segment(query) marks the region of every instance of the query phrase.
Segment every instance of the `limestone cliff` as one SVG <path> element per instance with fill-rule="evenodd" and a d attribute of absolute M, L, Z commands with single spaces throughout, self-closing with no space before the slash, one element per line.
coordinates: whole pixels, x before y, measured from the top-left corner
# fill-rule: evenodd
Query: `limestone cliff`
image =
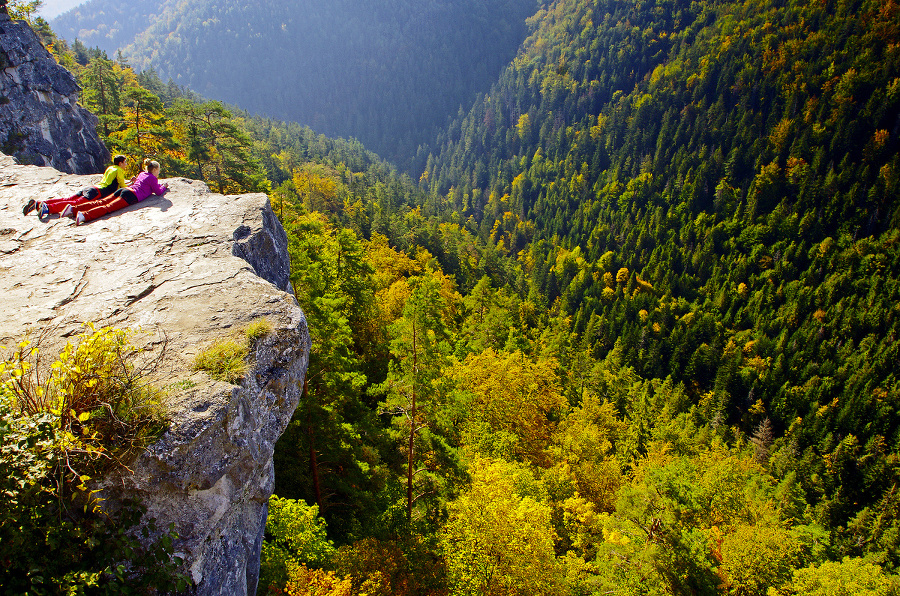
<path fill-rule="evenodd" d="M 272 450 L 296 406 L 308 362 L 309 340 L 305 319 L 292 295 L 285 292 L 290 282 L 286 236 L 264 195 L 223 196 L 211 193 L 203 183 L 184 179 L 169 179 L 171 190 L 165 197 L 152 197 L 125 210 L 80 227 L 69 220 L 22 215 L 21 206 L 29 198 L 43 199 L 68 195 L 97 178 L 63 174 L 50 168 L 16 165 L 12 158 L 0 154 L 0 293 L 5 301 L 0 313 L 0 346 L 32 329 L 50 330 L 49 341 L 58 345 L 80 331 L 84 322 L 142 329 L 147 348 L 166 349 L 161 385 L 167 388 L 171 428 L 127 471 L 106 479 L 102 487 L 110 505 L 128 496 L 141 499 L 163 529 L 173 522 L 180 536 L 176 549 L 185 559 L 199 594 L 247 594 L 255 590 L 263 528 L 273 484 Z M 204 373 L 190 371 L 193 355 L 214 341 L 224 339 L 260 317 L 268 318 L 275 330 L 255 345 L 246 377 L 236 386 L 210 380 Z"/>
<path fill-rule="evenodd" d="M 13 155 L 22 163 L 51 166 L 65 172 L 86 174 L 105 170 L 110 154 L 96 134 L 97 118 L 77 103 L 80 89 L 73 75 L 56 62 L 26 22 L 12 21 L 4 8 L 0 8 L 0 150 Z"/>

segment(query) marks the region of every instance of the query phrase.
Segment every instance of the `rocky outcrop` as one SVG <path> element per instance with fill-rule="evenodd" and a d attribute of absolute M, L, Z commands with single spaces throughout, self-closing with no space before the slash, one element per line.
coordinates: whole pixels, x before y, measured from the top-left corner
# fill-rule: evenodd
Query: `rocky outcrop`
<path fill-rule="evenodd" d="M 0 9 L 0 150 L 12 155 L 21 163 L 50 166 L 65 172 L 85 174 L 104 170 L 110 157 L 108 151 L 96 134 L 97 118 L 77 103 L 81 90 L 72 74 L 56 62 L 26 22 L 12 21 L 5 10 Z"/>
<path fill-rule="evenodd" d="M 173 523 L 180 536 L 175 549 L 184 558 L 199 594 L 253 594 L 258 576 L 260 547 L 269 498 L 273 487 L 273 447 L 296 407 L 308 360 L 309 338 L 303 313 L 286 289 L 289 283 L 286 237 L 264 194 L 225 196 L 210 193 L 205 184 L 185 179 L 168 179 L 171 190 L 165 197 L 152 197 L 127 209 L 79 227 L 68 219 L 39 220 L 35 215 L 22 216 L 21 207 L 25 200 L 67 196 L 98 178 L 63 174 L 53 169 L 16 165 L 10 157 L 0 155 L 0 294 L 5 298 L 0 314 L 0 345 L 8 345 L 30 331 L 43 331 L 46 353 L 54 353 L 67 338 L 80 332 L 84 322 L 141 330 L 136 339 L 157 352 L 166 347 L 159 383 L 167 391 L 166 405 L 172 421 L 167 432 L 126 471 L 104 479 L 101 487 L 109 505 L 128 497 L 141 499 L 162 529 Z M 249 371 L 237 386 L 210 380 L 205 373 L 190 371 L 194 355 L 212 343 L 239 334 L 247 324 L 262 317 L 269 319 L 274 331 L 256 343 L 249 359 Z"/>

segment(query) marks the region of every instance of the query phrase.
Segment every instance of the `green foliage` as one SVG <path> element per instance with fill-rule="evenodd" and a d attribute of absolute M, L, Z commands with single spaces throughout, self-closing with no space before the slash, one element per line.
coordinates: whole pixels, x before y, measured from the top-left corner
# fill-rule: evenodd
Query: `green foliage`
<path fill-rule="evenodd" d="M 160 158 L 167 153 L 178 148 L 179 144 L 174 137 L 173 131 L 169 129 L 163 103 L 158 96 L 141 86 L 132 84 L 124 88 L 121 106 L 121 129 L 110 132 L 107 141 L 111 149 L 129 156 L 131 163 L 140 165 L 143 161 L 143 157 Z"/>
<path fill-rule="evenodd" d="M 305 565 L 288 563 L 288 580 L 284 591 L 291 596 L 351 596 L 351 587 L 352 583 L 349 578 L 340 579 L 334 573 L 316 569 L 309 569 Z"/>
<path fill-rule="evenodd" d="M 444 561 L 435 555 L 431 537 L 417 535 L 401 540 L 380 540 L 373 538 L 366 538 L 340 548 L 335 560 L 336 572 L 345 574 L 352 582 L 352 593 L 373 596 L 410 596 L 417 594 L 438 596 L 446 593 Z"/>
<path fill-rule="evenodd" d="M 876 2 L 846 5 L 647 3 L 569 0 L 550 4 L 530 19 L 534 31 L 493 89 L 447 128 L 422 177 L 422 184 L 441 196 L 467 229 L 520 263 L 517 292 L 546 306 L 572 337 L 559 345 L 567 395 L 574 403 L 603 378 L 593 374 L 594 364 L 614 352 L 632 375 L 616 388 L 599 384 L 631 425 L 619 452 L 623 464 L 642 456 L 653 437 L 690 442 L 690 432 L 754 436 L 760 460 L 769 462 L 778 478 L 796 474 L 815 520 L 832 529 L 860 520 L 838 542 L 842 554 L 871 555 L 890 561 L 894 508 L 876 522 L 873 511 L 898 485 L 893 457 L 900 420 L 895 411 L 895 370 L 898 292 L 897 195 L 896 79 L 900 76 L 897 48 L 882 41 L 898 34 L 895 4 Z M 517 243 L 499 232 L 518 227 L 534 230 Z"/>
<path fill-rule="evenodd" d="M 275 459 L 285 472 L 276 478 L 276 492 L 282 496 L 306 500 L 319 506 L 320 513 L 343 532 L 350 532 L 359 523 L 372 524 L 370 505 L 381 481 L 376 443 L 380 433 L 374 414 L 363 402 L 368 367 L 385 351 L 377 326 L 370 266 L 366 260 L 363 245 L 353 232 L 330 225 L 322 215 L 303 213 L 298 200 L 291 198 L 283 210 L 292 266 L 291 278 L 296 298 L 305 311 L 310 327 L 312 346 L 303 395 L 283 441 L 276 448 Z"/>
<path fill-rule="evenodd" d="M 807 547 L 800 532 L 788 530 L 778 525 L 764 524 L 739 526 L 732 532 L 722 537 L 716 536 L 718 555 L 721 559 L 718 573 L 723 579 L 723 586 L 729 594 L 765 594 L 769 587 L 782 586 L 790 579 L 793 571 L 801 567 L 807 558 Z"/>
<path fill-rule="evenodd" d="M 182 379 L 171 384 L 167 386 L 167 389 L 175 391 L 186 391 L 193 388 L 197 386 L 196 382 L 190 379 Z"/>
<path fill-rule="evenodd" d="M 198 103 L 187 99 L 178 99 L 170 112 L 184 138 L 183 144 L 187 150 L 184 159 L 193 166 L 192 175 L 201 180 L 206 180 L 215 184 L 215 190 L 220 193 L 250 192 L 268 190 L 268 185 L 258 171 L 258 166 L 251 151 L 251 141 L 226 108 L 219 102 Z"/>
<path fill-rule="evenodd" d="M 69 458 L 75 454 L 84 456 L 83 461 L 91 461 L 98 465 L 109 460 L 125 462 L 151 442 L 165 426 L 161 393 L 146 380 L 156 369 L 162 356 L 147 356 L 131 344 L 129 338 L 133 331 L 106 327 L 97 330 L 92 323 L 87 323 L 85 332 L 79 335 L 76 344 L 68 343 L 51 366 L 49 378 L 41 380 L 39 350 L 26 339 L 5 363 L 0 363 L 0 372 L 20 411 L 27 416 L 41 416 L 48 413 L 54 417 L 67 467 L 73 471 L 79 469 Z"/>
<path fill-rule="evenodd" d="M 60 415 L 62 427 L 71 429 L 76 419 L 81 423 L 89 422 L 92 428 L 102 433 L 102 442 L 109 444 L 126 439 L 130 435 L 116 436 L 126 423 L 136 426 L 148 423 L 160 415 L 160 394 L 145 381 L 146 376 L 158 362 L 136 364 L 142 352 L 129 344 L 129 331 L 107 327 L 97 330 L 88 322 L 86 331 L 80 335 L 77 346 L 68 343 L 51 367 L 51 375 L 44 396 L 50 400 L 43 405 Z"/>
<path fill-rule="evenodd" d="M 733 453 L 716 443 L 694 454 L 675 456 L 658 450 L 637 464 L 632 481 L 620 489 L 614 512 L 592 517 L 590 508 L 576 508 L 568 515 L 577 517 L 583 525 L 573 539 L 573 554 L 585 562 L 577 583 L 615 589 L 628 594 L 650 593 L 657 594 L 764 594 L 767 588 L 781 586 L 789 579 L 792 571 L 807 560 L 811 537 L 800 529 L 786 529 L 780 520 L 779 512 L 771 506 L 768 478 L 746 457 Z"/>
<path fill-rule="evenodd" d="M 616 494 L 624 480 L 620 463 L 616 457 L 615 450 L 627 428 L 627 424 L 618 418 L 615 408 L 609 402 L 603 403 L 596 395 L 589 395 L 564 418 L 554 432 L 551 443 L 548 447 L 548 455 L 554 464 L 547 474 L 547 480 L 560 482 L 561 498 L 571 497 L 576 490 L 579 495 L 593 504 L 597 511 L 613 511 L 615 504 Z M 565 488 L 571 482 L 571 495 Z"/>
<path fill-rule="evenodd" d="M 207 372 L 214 379 L 234 384 L 240 381 L 246 373 L 247 369 L 246 359 L 248 355 L 248 349 L 245 343 L 229 339 L 216 342 L 196 355 L 193 365 L 193 369 Z"/>
<path fill-rule="evenodd" d="M 28 358 L 36 353 L 23 341 L 17 354 L 0 365 L 0 508 L 0 583 L 8 593 L 71 594 L 141 594 L 152 588 L 164 591 L 185 590 L 190 580 L 178 571 L 182 561 L 173 554 L 174 529 L 159 530 L 138 504 L 125 504 L 118 512 L 105 512 L 88 488 L 91 478 L 85 472 L 96 468 L 97 459 L 122 458 L 123 440 L 129 452 L 153 437 L 148 428 L 148 419 L 133 394 L 139 379 L 129 370 L 125 332 L 108 328 L 97 331 L 90 330 L 74 348 L 69 344 L 54 365 L 52 377 L 42 386 L 36 379 Z"/>
<path fill-rule="evenodd" d="M 335 554 L 334 546 L 326 537 L 326 522 L 318 516 L 318 506 L 309 506 L 301 501 L 280 498 L 274 495 L 270 498 L 268 517 L 266 523 L 266 536 L 262 549 L 262 565 L 259 584 L 259 594 L 268 593 L 270 588 L 281 589 L 288 583 L 290 564 L 318 568 L 329 566 Z"/>
<path fill-rule="evenodd" d="M 393 434 L 406 460 L 407 491 L 406 500 L 407 523 L 412 523 L 415 503 L 422 497 L 430 497 L 432 505 L 426 515 L 433 521 L 436 514 L 434 497 L 447 490 L 448 471 L 445 467 L 452 456 L 446 453 L 446 445 L 436 433 L 440 394 L 437 389 L 438 376 L 445 365 L 450 351 L 443 316 L 444 301 L 440 291 L 440 282 L 431 275 L 412 278 L 409 285 L 410 292 L 401 317 L 390 326 L 392 359 L 385 384 L 373 389 L 388 395 L 380 411 L 394 418 Z M 419 471 L 420 462 L 425 464 Z"/>
<path fill-rule="evenodd" d="M 463 442 L 480 450 L 491 449 L 498 443 L 510 443 L 505 454 L 508 459 L 522 459 L 539 465 L 546 462 L 545 452 L 554 429 L 552 421 L 563 408 L 564 399 L 561 394 L 553 360 L 536 361 L 520 352 L 499 353 L 490 348 L 479 354 L 472 354 L 448 372 L 459 390 L 468 394 L 466 424 Z"/>
<path fill-rule="evenodd" d="M 825 562 L 820 565 L 796 570 L 791 581 L 784 589 L 777 592 L 769 592 L 775 596 L 779 595 L 840 596 L 884 596 L 897 593 L 900 583 L 897 578 L 885 575 L 879 566 L 866 562 L 862 559 L 846 557 L 840 562 Z"/>
<path fill-rule="evenodd" d="M 73 71 L 83 89 L 82 103 L 99 117 L 98 134 L 112 152 L 125 154 L 128 158 L 132 173 L 136 174 L 145 157 L 160 161 L 165 176 L 188 176 L 206 181 L 219 193 L 264 192 L 270 189 L 259 160 L 259 154 L 242 119 L 218 102 L 203 101 L 195 94 L 172 83 L 165 85 L 151 68 L 136 75 L 120 53 L 116 60 L 110 60 L 104 50 L 86 47 L 78 38 L 70 45 L 57 38 L 44 21 L 38 18 L 34 26 L 44 42 L 56 55 L 61 64 Z"/>
<path fill-rule="evenodd" d="M 299 125 L 226 113 L 150 73 L 132 78 L 121 64 L 98 62 L 100 52 L 72 45 L 89 100 L 100 111 L 111 105 L 110 135 L 139 127 L 105 90 L 104 75 L 143 87 L 160 99 L 176 145 L 166 151 L 170 171 L 220 181 L 212 147 L 230 135 L 236 146 L 229 189 L 255 189 L 263 171 L 273 187 L 272 206 L 285 223 L 295 295 L 306 312 L 314 341 L 304 395 L 275 455 L 277 494 L 314 503 L 340 548 L 332 569 L 285 562 L 289 579 L 356 594 L 462 593 L 519 588 L 505 582 L 528 565 L 488 585 L 492 548 L 534 530 L 533 547 L 544 550 L 523 555 L 519 545 L 496 547 L 543 566 L 533 590 L 574 594 L 790 594 L 852 586 L 846 589 L 885 591 L 887 574 L 897 571 L 900 470 L 897 366 L 900 299 L 898 9 L 894 1 L 866 0 L 853 4 L 554 1 L 528 20 L 532 33 L 490 91 L 459 113 L 433 146 L 417 153 L 417 184 L 354 141 L 331 140 Z"/>
<path fill-rule="evenodd" d="M 515 595 L 536 594 L 564 594 L 561 568 L 553 552 L 553 534 L 550 524 L 550 508 L 529 496 L 521 495 L 517 489 L 515 465 L 506 462 L 475 459 L 473 463 L 471 487 L 453 503 L 449 518 L 441 533 L 441 544 L 447 564 L 448 581 L 451 594 Z"/>
<path fill-rule="evenodd" d="M 122 111 L 122 79 L 115 63 L 102 56 L 96 56 L 87 64 L 82 72 L 82 80 L 84 87 L 82 101 L 85 106 L 98 116 L 100 123 L 98 131 L 103 139 L 109 139 L 111 134 L 123 125 Z"/>
<path fill-rule="evenodd" d="M 7 11 L 12 19 L 29 21 L 27 22 L 32 23 L 32 16 L 39 10 L 42 5 L 42 0 L 8 0 L 5 3 Z"/>

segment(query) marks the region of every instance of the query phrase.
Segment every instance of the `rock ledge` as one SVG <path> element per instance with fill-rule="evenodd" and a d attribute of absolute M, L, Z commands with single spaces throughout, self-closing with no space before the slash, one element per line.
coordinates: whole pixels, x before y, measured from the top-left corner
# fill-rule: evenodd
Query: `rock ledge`
<path fill-rule="evenodd" d="M 165 380 L 172 423 L 162 438 L 131 466 L 133 473 L 105 479 L 102 486 L 111 504 L 128 497 L 141 499 L 163 529 L 173 522 L 180 536 L 176 549 L 185 560 L 200 594 L 251 594 L 256 591 L 262 535 L 274 478 L 272 453 L 297 404 L 308 361 L 310 342 L 304 315 L 287 289 L 289 285 L 288 241 L 264 194 L 225 196 L 210 193 L 205 184 L 185 179 L 169 179 L 170 192 L 77 228 L 69 219 L 41 221 L 33 215 L 23 216 L 20 208 L 29 198 L 42 199 L 68 195 L 100 178 L 62 174 L 54 169 L 17 165 L 13 159 L 0 153 L 0 290 L 6 303 L 0 313 L 0 345 L 10 345 L 30 331 L 50 330 L 44 349 L 49 354 L 82 329 L 83 322 L 141 329 L 148 346 L 158 350 L 166 337 Z M 227 338 L 261 316 L 271 321 L 274 331 L 254 345 L 250 370 L 238 387 L 215 381 L 190 370 L 194 355 L 213 342 Z"/>

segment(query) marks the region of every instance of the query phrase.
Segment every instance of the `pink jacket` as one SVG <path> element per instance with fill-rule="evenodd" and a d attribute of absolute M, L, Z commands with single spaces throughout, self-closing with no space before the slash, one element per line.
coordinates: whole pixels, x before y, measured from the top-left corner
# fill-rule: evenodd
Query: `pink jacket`
<path fill-rule="evenodd" d="M 162 196 L 166 193 L 168 189 L 160 186 L 157 177 L 145 171 L 138 174 L 130 188 L 140 202 L 141 201 L 152 195 Z"/>

